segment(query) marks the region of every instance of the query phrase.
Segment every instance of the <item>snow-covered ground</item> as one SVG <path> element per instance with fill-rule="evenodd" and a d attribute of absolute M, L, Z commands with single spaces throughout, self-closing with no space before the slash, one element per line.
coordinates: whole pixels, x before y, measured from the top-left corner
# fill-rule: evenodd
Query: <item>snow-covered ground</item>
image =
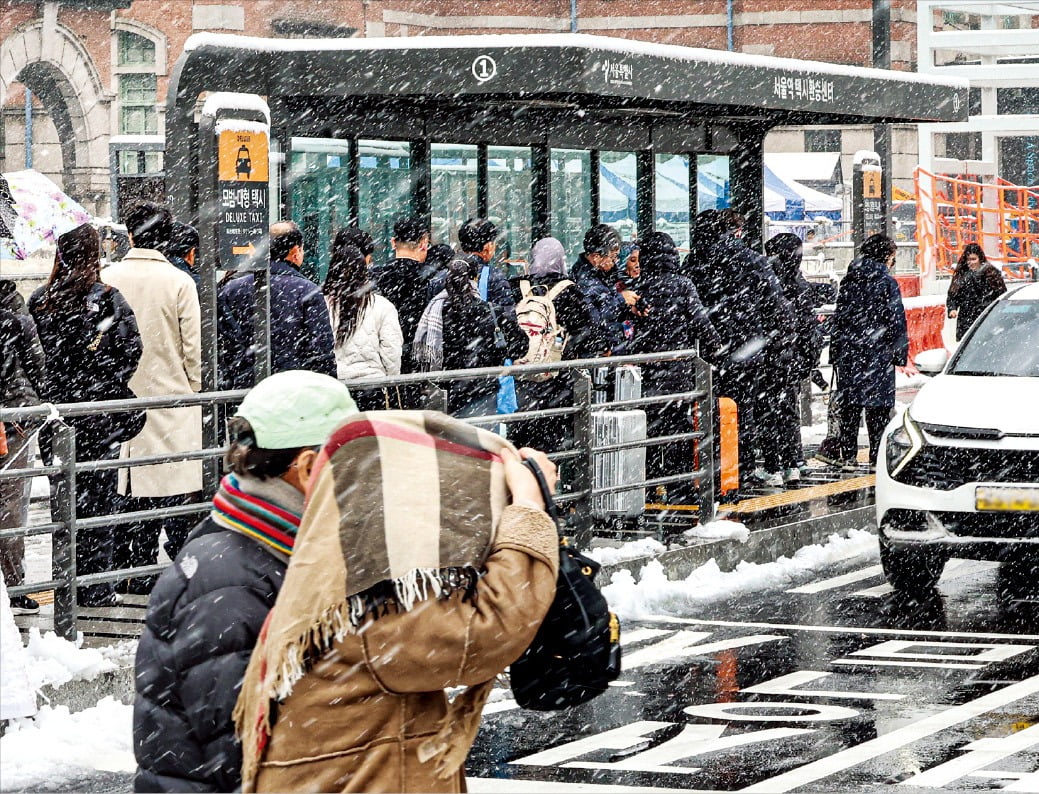
<path fill-rule="evenodd" d="M 13 719 L 0 741 L 0 791 L 24 788 L 62 789 L 61 783 L 101 772 L 129 772 L 135 768 L 132 744 L 132 707 L 106 697 L 96 706 L 74 714 L 63 706 L 44 706 L 34 718 Z M 722 573 L 713 559 L 681 581 L 667 581 L 659 561 L 646 564 L 637 580 L 629 571 L 617 572 L 604 590 L 612 608 L 627 620 L 658 615 L 695 615 L 698 606 L 742 592 L 755 592 L 802 578 L 835 562 L 855 558 L 871 559 L 877 555 L 876 537 L 866 531 L 853 531 L 847 539 L 834 535 L 826 544 L 806 547 L 792 557 L 765 564 L 741 563 L 734 572 Z M 37 679 L 56 683 L 76 677 L 89 678 L 117 663 L 126 663 L 134 647 L 131 641 L 104 651 L 79 648 L 50 634 L 29 641 L 35 665 L 48 672 Z M 664 550 L 657 541 L 639 541 L 611 551 L 619 561 Z M 718 530 L 738 533 L 739 523 L 717 522 Z M 606 560 L 605 548 L 597 551 Z"/>

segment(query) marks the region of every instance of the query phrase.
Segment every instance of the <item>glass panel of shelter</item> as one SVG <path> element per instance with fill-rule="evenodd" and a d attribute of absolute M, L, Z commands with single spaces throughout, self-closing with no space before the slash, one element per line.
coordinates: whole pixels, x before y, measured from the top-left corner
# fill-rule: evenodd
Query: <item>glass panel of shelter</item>
<path fill-rule="evenodd" d="M 392 226 L 398 218 L 423 209 L 416 206 L 416 174 L 425 164 L 415 162 L 415 142 L 368 139 L 357 140 L 352 151 L 348 140 L 293 138 L 285 187 L 291 194 L 292 217 L 302 226 L 307 242 L 304 269 L 309 277 L 320 280 L 326 272 L 333 234 L 354 219 L 376 239 L 375 263 L 392 259 Z M 502 230 L 498 259 L 512 276 L 522 272 L 533 241 L 533 149 L 521 146 L 481 147 L 475 144 L 435 143 L 429 144 L 429 210 L 433 243 L 443 242 L 457 247 L 457 230 L 466 219 L 480 214 L 480 190 L 485 189 L 486 213 Z M 614 226 L 626 241 L 650 230 L 638 229 L 638 186 L 640 177 L 635 152 L 558 148 L 549 149 L 550 233 L 561 241 L 571 263 L 582 249 L 583 235 L 594 219 Z M 656 152 L 653 159 L 654 227 L 670 234 L 681 249 L 689 247 L 692 205 L 699 211 L 729 207 L 729 156 L 716 154 Z M 350 157 L 355 157 L 356 191 L 351 190 Z M 696 181 L 695 193 L 690 192 L 690 176 Z M 358 199 L 355 207 L 349 199 L 354 191 Z"/>
<path fill-rule="evenodd" d="M 500 147 L 488 147 L 487 162 L 488 202 L 488 217 L 503 232 L 498 247 L 498 260 L 508 269 L 506 275 L 510 277 L 524 273 L 532 241 L 532 204 L 533 200 L 532 167 L 532 151 L 530 147 Z"/>
<path fill-rule="evenodd" d="M 468 219 L 479 215 L 478 201 L 478 146 L 467 144 L 432 143 L 430 155 L 431 188 L 430 192 L 431 222 L 431 243 L 457 244 L 458 230 Z"/>
<path fill-rule="evenodd" d="M 293 220 L 300 226 L 305 242 L 302 272 L 310 278 L 320 283 L 327 273 L 332 242 L 337 231 L 350 223 L 351 216 L 349 181 L 351 144 L 347 140 L 315 138 L 292 138 L 288 161 L 286 190 L 290 193 Z"/>
<path fill-rule="evenodd" d="M 608 224 L 618 231 L 623 241 L 635 240 L 638 236 L 638 178 L 636 156 L 635 152 L 615 151 L 600 151 L 598 172 L 599 222 Z"/>
<path fill-rule="evenodd" d="M 373 255 L 373 262 L 385 262 L 393 257 L 390 241 L 393 235 L 393 226 L 396 220 L 414 211 L 412 144 L 406 141 L 370 140 L 357 140 L 358 172 L 358 202 L 356 215 L 359 225 L 373 236 L 376 246 Z"/>

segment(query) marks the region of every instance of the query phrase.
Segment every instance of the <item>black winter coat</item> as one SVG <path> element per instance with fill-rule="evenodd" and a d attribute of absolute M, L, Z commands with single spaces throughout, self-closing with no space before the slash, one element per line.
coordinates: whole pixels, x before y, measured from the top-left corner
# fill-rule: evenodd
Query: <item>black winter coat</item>
<path fill-rule="evenodd" d="M 947 296 L 947 311 L 957 310 L 956 325 L 956 341 L 960 340 L 988 305 L 1007 290 L 1000 271 L 992 265 L 986 262 L 974 272 L 966 265 L 959 266 L 953 276 Z"/>
<path fill-rule="evenodd" d="M 817 318 L 815 292 L 801 272 L 801 256 L 794 258 L 777 256 L 770 258 L 769 262 L 781 285 L 785 297 L 789 301 L 793 316 L 791 325 L 782 328 L 769 348 L 766 358 L 767 366 L 785 366 L 793 382 L 806 379 L 818 364 L 823 342 L 821 326 Z"/>
<path fill-rule="evenodd" d="M 13 281 L 0 281 L 0 405 L 10 408 L 38 405 L 46 382 L 46 358 L 40 342 L 35 323 L 26 310 L 24 302 L 16 291 Z M 13 426 L 6 422 L 5 426 L 9 436 L 16 432 Z"/>
<path fill-rule="evenodd" d="M 643 354 L 699 347 L 702 358 L 714 362 L 722 345 L 722 340 L 711 321 L 692 280 L 682 274 L 677 253 L 643 261 L 639 285 L 649 302 L 650 313 L 635 320 L 635 336 L 631 346 L 633 352 Z M 694 384 L 694 368 L 690 360 L 643 365 L 643 379 L 650 393 L 664 394 L 690 390 Z"/>
<path fill-rule="evenodd" d="M 597 269 L 581 254 L 571 270 L 572 277 L 588 303 L 591 315 L 592 322 L 598 336 L 596 355 L 608 352 L 621 353 L 627 342 L 624 332 L 624 321 L 633 321 L 634 317 L 618 288 L 619 278 L 616 267 L 607 273 Z"/>
<path fill-rule="evenodd" d="M 413 259 L 399 258 L 372 269 L 371 278 L 377 292 L 389 300 L 397 310 L 403 338 L 401 369 L 402 374 L 417 372 L 412 355 L 414 336 L 420 319 L 427 304 L 431 298 L 428 294 L 431 280 L 437 272 L 435 266 L 420 263 Z"/>
<path fill-rule="evenodd" d="M 298 268 L 285 261 L 274 261 L 270 265 L 271 345 L 271 373 L 289 370 L 304 369 L 336 377 L 337 371 L 333 349 L 334 341 L 327 305 L 318 286 L 302 275 Z M 224 373 L 223 382 L 230 388 L 246 388 L 253 385 L 254 356 L 252 352 L 253 330 L 253 275 L 249 273 L 226 282 L 219 292 L 220 314 L 234 319 L 220 325 L 219 332 L 221 369 Z"/>
<path fill-rule="evenodd" d="M 830 351 L 837 370 L 837 385 L 843 401 L 852 404 L 875 407 L 891 407 L 895 401 L 895 367 L 907 364 L 908 342 L 905 312 L 899 287 L 882 262 L 860 258 L 852 262 L 840 286 L 834 319 L 834 329 Z"/>
<path fill-rule="evenodd" d="M 764 256 L 752 250 L 740 239 L 731 235 L 725 235 L 712 245 L 704 255 L 690 265 L 691 276 L 709 316 L 723 343 L 721 354 L 736 363 L 752 364 L 760 359 L 766 347 L 782 330 L 791 327 L 793 313 L 780 284 Z"/>
<path fill-rule="evenodd" d="M 54 403 L 88 402 L 126 397 L 125 386 L 136 371 L 143 348 L 134 313 L 118 289 L 98 282 L 92 288 L 82 309 L 71 314 L 59 313 L 43 308 L 46 287 L 38 288 L 30 298 L 28 306 L 37 328 L 41 345 L 46 357 L 47 376 L 41 398 Z M 76 445 L 78 461 L 94 460 L 110 452 L 110 424 L 106 417 L 85 416 L 70 418 L 69 423 L 77 430 Z M 41 438 L 44 459 L 49 460 L 48 437 L 45 433 Z"/>
<path fill-rule="evenodd" d="M 506 358 L 514 359 L 523 355 L 528 347 L 526 334 L 519 326 L 514 311 L 493 309 L 488 301 L 475 300 L 458 309 L 446 301 L 443 310 L 443 365 L 445 370 L 468 369 L 501 366 Z M 454 383 L 449 387 L 449 413 L 475 400 L 498 392 L 497 380 L 488 378 Z M 504 348 L 497 347 L 495 339 L 495 318 L 504 341 Z"/>
<path fill-rule="evenodd" d="M 256 639 L 283 583 L 286 564 L 246 536 L 220 526 L 207 517 L 194 530 L 174 563 L 162 573 L 151 595 L 136 658 L 136 693 L 133 722 L 134 748 L 138 766 L 133 789 L 140 792 L 229 792 L 240 788 L 241 747 L 235 738 L 232 714 Z"/>

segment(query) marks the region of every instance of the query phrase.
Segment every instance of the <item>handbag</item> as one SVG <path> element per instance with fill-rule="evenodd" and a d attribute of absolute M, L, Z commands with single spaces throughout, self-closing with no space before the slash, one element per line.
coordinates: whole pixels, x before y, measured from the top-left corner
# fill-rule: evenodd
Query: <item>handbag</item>
<path fill-rule="evenodd" d="M 510 667 L 510 683 L 516 703 L 522 708 L 540 711 L 559 710 L 586 702 L 605 691 L 609 683 L 619 676 L 621 668 L 620 627 L 617 616 L 609 611 L 607 603 L 593 580 L 600 569 L 599 564 L 572 547 L 566 537 L 560 535 L 559 570 L 555 597 L 531 645 Z M 537 479 L 548 512 L 559 529 L 560 515 L 537 462 L 528 459 L 523 462 Z"/>
<path fill-rule="evenodd" d="M 136 395 L 125 381 L 116 377 L 111 367 L 105 365 L 97 359 L 98 351 L 102 349 L 105 335 L 111 328 L 115 328 L 120 320 L 118 307 L 112 299 L 110 290 L 105 288 L 99 297 L 99 307 L 103 300 L 107 305 L 106 309 L 101 309 L 102 316 L 111 316 L 114 322 L 99 329 L 87 347 L 94 373 L 90 401 L 137 399 Z M 141 433 L 146 422 L 147 412 L 142 409 L 125 411 L 112 411 L 96 418 L 98 422 L 93 425 L 93 434 L 109 443 L 121 443 L 129 441 Z"/>

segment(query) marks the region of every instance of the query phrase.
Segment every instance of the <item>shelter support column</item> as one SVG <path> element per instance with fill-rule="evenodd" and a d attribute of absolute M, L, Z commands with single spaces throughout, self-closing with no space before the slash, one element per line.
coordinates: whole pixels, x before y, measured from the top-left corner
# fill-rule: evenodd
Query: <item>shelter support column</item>
<path fill-rule="evenodd" d="M 737 147 L 730 155 L 731 206 L 745 216 L 744 239 L 749 247 L 755 250 L 762 250 L 764 218 L 763 205 L 764 175 L 764 138 L 769 128 L 764 125 L 744 128 Z"/>
<path fill-rule="evenodd" d="M 641 237 L 654 230 L 655 216 L 655 180 L 656 176 L 654 150 L 641 150 L 636 153 L 637 221 L 638 236 Z"/>

